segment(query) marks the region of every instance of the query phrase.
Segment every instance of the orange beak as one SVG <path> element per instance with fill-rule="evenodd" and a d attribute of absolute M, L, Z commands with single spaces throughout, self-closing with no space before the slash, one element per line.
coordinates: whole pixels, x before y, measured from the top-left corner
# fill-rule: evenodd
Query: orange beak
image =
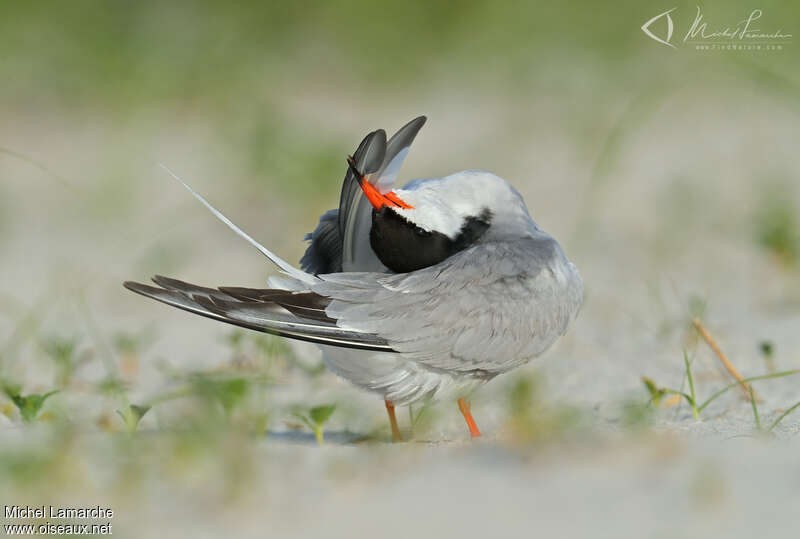
<path fill-rule="evenodd" d="M 393 207 L 397 207 L 405 209 L 413 209 L 413 205 L 412 207 L 399 198 L 394 192 L 390 191 L 384 194 L 380 193 L 375 186 L 368 182 L 364 176 L 357 168 L 354 159 L 349 155 L 347 161 L 351 171 L 355 174 L 359 181 L 360 186 L 366 197 L 373 207 L 378 211 L 385 206 Z"/>

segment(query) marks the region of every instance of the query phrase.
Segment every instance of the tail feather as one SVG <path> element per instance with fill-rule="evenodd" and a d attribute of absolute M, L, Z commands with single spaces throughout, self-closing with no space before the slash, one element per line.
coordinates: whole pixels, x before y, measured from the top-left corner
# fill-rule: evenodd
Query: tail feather
<path fill-rule="evenodd" d="M 286 274 L 302 282 L 310 284 L 318 280 L 316 277 L 296 268 L 267 249 L 237 226 L 218 210 L 211 205 L 206 199 L 196 192 L 167 167 L 162 164 L 160 166 L 176 180 L 180 183 L 196 198 L 216 217 L 237 234 L 257 249 L 277 266 Z"/>

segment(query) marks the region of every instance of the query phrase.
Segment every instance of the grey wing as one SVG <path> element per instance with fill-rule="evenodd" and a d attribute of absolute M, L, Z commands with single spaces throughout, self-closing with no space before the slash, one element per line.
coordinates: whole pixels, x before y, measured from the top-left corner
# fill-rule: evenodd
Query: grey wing
<path fill-rule="evenodd" d="M 311 286 L 312 290 L 332 299 L 325 312 L 342 328 L 374 334 L 385 339 L 390 346 L 407 358 L 432 368 L 450 371 L 495 374 L 507 371 L 539 355 L 567 330 L 581 303 L 582 283 L 573 265 L 567 261 L 556 241 L 547 236 L 510 242 L 478 244 L 455 255 L 437 265 L 407 274 L 385 275 L 369 273 L 348 273 L 320 276 L 322 281 Z"/>
<path fill-rule="evenodd" d="M 306 235 L 304 239 L 310 243 L 300 262 L 301 269 L 314 274 L 342 272 L 342 243 L 339 228 L 339 209 L 334 209 L 327 212 L 321 216 L 317 228 L 312 232 Z"/>
<path fill-rule="evenodd" d="M 369 245 L 369 232 L 371 224 L 371 207 L 364 197 L 357 178 L 348 167 L 341 191 L 339 208 L 327 212 L 322 216 L 316 229 L 304 238 L 311 242 L 301 261 L 301 268 L 314 274 L 347 271 L 363 271 L 386 272 L 386 268 L 377 258 Z M 427 119 L 421 115 L 405 125 L 387 141 L 385 130 L 375 130 L 364 138 L 353 156 L 360 171 L 383 192 L 390 190 L 414 139 Z"/>
<path fill-rule="evenodd" d="M 339 230 L 342 246 L 342 271 L 350 271 L 354 264 L 369 270 L 381 271 L 382 266 L 369 246 L 368 237 L 371 220 L 371 206 L 365 198 L 356 175 L 348 168 L 341 191 L 338 216 L 339 222 Z M 367 135 L 353 156 L 357 168 L 367 177 L 379 171 L 386 156 L 386 133 L 381 129 Z"/>
<path fill-rule="evenodd" d="M 360 271 L 387 272 L 386 268 L 379 260 L 370 246 L 369 237 L 371 222 L 372 207 L 364 196 L 354 175 L 351 180 L 358 192 L 347 207 L 340 203 L 340 219 L 343 240 L 342 271 Z M 394 134 L 385 145 L 385 151 L 382 160 L 375 171 L 361 169 L 366 175 L 368 180 L 382 192 L 390 191 L 412 143 L 427 119 L 423 115 L 409 122 Z M 347 177 L 343 191 L 347 186 Z"/>
<path fill-rule="evenodd" d="M 298 293 L 284 290 L 237 288 L 223 288 L 217 289 L 202 287 L 174 279 L 158 276 L 152 278 L 157 286 L 125 281 L 124 286 L 134 292 L 192 313 L 241 327 L 314 343 L 356 349 L 386 352 L 392 351 L 384 339 L 368 333 L 342 329 L 324 312 L 328 299 L 307 291 Z"/>
<path fill-rule="evenodd" d="M 396 180 L 405 158 L 409 151 L 410 147 L 418 133 L 426 121 L 426 116 L 419 116 L 406 124 L 389 139 L 386 146 L 386 152 L 384 160 L 379 170 L 375 175 L 375 184 L 380 192 L 384 193 L 391 190 L 392 186 Z"/>
<path fill-rule="evenodd" d="M 369 219 L 370 215 L 359 210 L 361 200 L 364 198 L 358 180 L 348 166 L 341 190 L 339 208 L 330 210 L 321 216 L 317 228 L 312 232 L 306 235 L 304 239 L 310 243 L 300 262 L 302 269 L 315 274 L 324 273 L 334 273 L 343 271 L 343 255 L 353 253 L 354 244 L 364 239 L 356 233 L 370 224 L 364 219 Z M 365 174 L 375 173 L 381 168 L 386 154 L 386 135 L 384 130 L 377 130 L 368 134 L 362 141 L 353 156 L 357 168 Z"/>

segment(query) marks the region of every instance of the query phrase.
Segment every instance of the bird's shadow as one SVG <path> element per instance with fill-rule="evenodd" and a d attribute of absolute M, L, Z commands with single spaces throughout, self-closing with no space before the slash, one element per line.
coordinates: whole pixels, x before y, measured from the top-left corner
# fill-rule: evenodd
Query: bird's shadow
<path fill-rule="evenodd" d="M 378 433 L 362 433 L 345 430 L 340 431 L 325 431 L 323 435 L 324 445 L 350 446 L 365 445 L 371 444 L 391 446 L 413 444 L 432 445 L 455 444 L 462 443 L 466 440 L 457 440 L 446 438 L 433 440 L 429 439 L 419 439 L 412 437 L 406 432 L 402 441 L 393 441 L 390 435 Z M 266 440 L 271 442 L 300 445 L 319 446 L 315 435 L 310 432 L 299 430 L 288 430 L 284 431 L 266 431 L 264 435 Z"/>
<path fill-rule="evenodd" d="M 383 443 L 390 440 L 384 440 L 383 437 L 372 434 L 355 432 L 347 430 L 340 431 L 325 431 L 323 434 L 324 443 L 332 445 L 354 445 L 364 443 Z M 288 430 L 286 431 L 267 431 L 265 434 L 266 439 L 270 441 L 290 444 L 309 445 L 319 445 L 315 436 L 313 433 L 299 430 Z"/>

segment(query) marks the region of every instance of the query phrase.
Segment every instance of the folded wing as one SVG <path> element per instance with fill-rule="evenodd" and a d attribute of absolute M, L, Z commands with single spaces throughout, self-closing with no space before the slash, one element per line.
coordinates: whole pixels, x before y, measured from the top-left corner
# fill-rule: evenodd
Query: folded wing
<path fill-rule="evenodd" d="M 329 300 L 311 292 L 294 293 L 282 290 L 236 288 L 212 289 L 156 275 L 153 280 L 157 287 L 134 282 L 125 282 L 124 286 L 134 292 L 189 312 L 245 328 L 290 338 L 339 347 L 386 352 L 393 351 L 384 339 L 368 333 L 342 329 L 337 326 L 334 320 L 325 315 L 324 305 Z"/>
<path fill-rule="evenodd" d="M 581 304 L 582 281 L 555 241 L 550 236 L 503 242 L 478 244 L 452 256 L 445 262 L 407 274 L 388 274 L 369 272 L 348 272 L 320 275 L 316 281 L 300 291 L 235 287 L 208 288 L 164 277 L 154 277 L 155 286 L 126 282 L 125 286 L 135 292 L 187 311 L 241 327 L 331 346 L 383 352 L 395 352 L 430 369 L 490 377 L 514 368 L 539 355 L 565 332 Z"/>
<path fill-rule="evenodd" d="M 325 311 L 343 329 L 373 334 L 385 339 L 390 346 L 404 357 L 433 369 L 490 376 L 509 370 L 539 355 L 565 332 L 581 304 L 582 286 L 580 279 L 556 242 L 549 237 L 477 244 L 454 255 L 440 264 L 405 274 L 343 273 L 319 276 L 321 280 L 310 287 L 314 292 L 331 300 Z"/>

